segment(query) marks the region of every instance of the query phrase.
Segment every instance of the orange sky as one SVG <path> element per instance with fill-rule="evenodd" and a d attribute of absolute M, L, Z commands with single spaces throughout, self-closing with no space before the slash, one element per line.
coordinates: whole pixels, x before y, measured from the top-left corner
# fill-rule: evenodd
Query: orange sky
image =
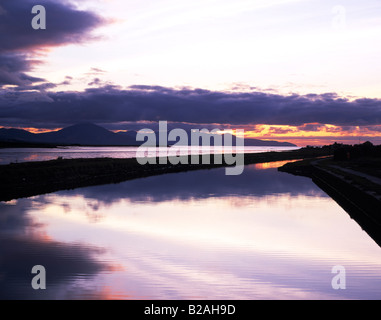
<path fill-rule="evenodd" d="M 245 138 L 251 138 L 265 140 L 274 140 L 282 142 L 290 142 L 302 147 L 307 145 L 320 146 L 334 143 L 335 142 L 349 144 L 354 144 L 363 143 L 366 141 L 370 141 L 374 144 L 381 144 L 381 125 L 370 126 L 366 127 L 355 126 L 347 127 L 343 127 L 332 125 L 323 125 L 316 123 L 312 123 L 301 126 L 279 125 L 255 125 L 243 128 L 245 131 Z M 19 127 L 18 129 L 23 129 L 33 133 L 41 133 L 60 130 L 61 128 L 52 129 L 40 128 L 23 128 Z M 234 129 L 231 131 L 234 133 Z"/>
<path fill-rule="evenodd" d="M 254 130 L 246 130 L 246 136 L 252 138 L 269 140 L 286 141 L 291 142 L 300 146 L 309 145 L 321 145 L 330 144 L 336 142 L 341 142 L 351 144 L 362 143 L 368 140 L 376 144 L 381 144 L 381 125 L 366 127 L 362 127 L 356 126 L 343 128 L 342 126 L 314 124 L 306 124 L 302 126 L 257 125 Z"/>

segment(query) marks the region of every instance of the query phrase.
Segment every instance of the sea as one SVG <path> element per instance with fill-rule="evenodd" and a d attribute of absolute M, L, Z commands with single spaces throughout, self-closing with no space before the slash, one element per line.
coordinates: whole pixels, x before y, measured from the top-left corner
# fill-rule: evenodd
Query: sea
<path fill-rule="evenodd" d="M 308 178 L 287 174 L 276 169 L 288 161 L 246 165 L 242 175 L 226 176 L 223 168 L 176 173 L 148 177 L 118 183 L 67 190 L 4 202 L 0 202 L 0 299 L 13 299 L 160 300 L 289 300 L 320 299 L 324 300 L 381 299 L 381 249 L 371 237 L 332 199 Z M 109 148 L 73 148 L 52 151 L 42 149 L 8 150 L 2 156 L 2 163 L 53 159 L 57 157 L 130 156 L 134 151 L 128 148 L 113 150 Z M 34 265 L 43 267 L 46 273 L 45 290 L 32 287 L 36 274 L 32 273 Z"/>
<path fill-rule="evenodd" d="M 70 147 L 47 148 L 6 148 L 0 149 L 0 165 L 4 164 L 24 162 L 53 160 L 59 158 L 67 159 L 82 158 L 134 158 L 139 150 L 144 150 L 137 147 Z M 299 149 L 299 147 L 260 147 L 252 146 L 223 148 L 225 147 L 205 147 L 181 146 L 176 149 L 178 155 L 197 154 L 208 154 L 210 153 L 219 154 L 227 152 L 248 153 L 257 153 L 275 151 L 286 151 Z M 145 152 L 144 155 L 148 157 L 158 156 L 164 152 L 170 152 L 173 147 L 144 147 Z"/>

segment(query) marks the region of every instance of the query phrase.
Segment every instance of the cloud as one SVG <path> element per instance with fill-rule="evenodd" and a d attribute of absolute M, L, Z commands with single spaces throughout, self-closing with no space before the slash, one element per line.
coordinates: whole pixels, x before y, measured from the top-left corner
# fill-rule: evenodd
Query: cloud
<path fill-rule="evenodd" d="M 102 81 L 98 78 L 94 78 L 89 84 L 88 82 L 88 86 L 99 85 L 101 82 Z"/>
<path fill-rule="evenodd" d="M 146 121 L 157 122 L 162 119 L 171 122 L 212 125 L 221 124 L 237 126 L 252 126 L 259 124 L 301 126 L 307 123 L 316 125 L 313 129 L 317 129 L 318 124 L 330 124 L 338 126 L 362 126 L 377 125 L 381 123 L 381 100 L 375 99 L 359 99 L 351 101 L 330 93 L 311 97 L 297 94 L 287 95 L 274 94 L 255 91 L 251 92 L 224 92 L 185 88 L 179 89 L 157 86 L 133 86 L 126 90 L 116 86 L 109 86 L 89 88 L 82 92 L 45 92 L 44 99 L 28 101 L 28 97 L 22 92 L 10 92 L 0 95 L 0 118 L 3 125 L 11 125 L 15 120 L 20 124 L 37 127 L 42 124 L 48 124 L 59 126 L 63 126 L 77 122 L 87 121 L 106 124 L 139 121 Z"/>
<path fill-rule="evenodd" d="M 30 76 L 24 73 L 26 71 L 31 70 L 38 61 L 28 59 L 28 57 L 26 54 L 17 52 L 13 53 L 8 53 L 6 52 L 2 53 L 0 48 L 0 85 L 8 84 L 15 85 L 19 86 L 26 85 L 36 82 L 44 81 L 44 79 Z"/>
<path fill-rule="evenodd" d="M 0 10 L 1 17 L 0 22 L 0 86 L 5 85 L 27 86 L 35 82 L 41 82 L 46 80 L 29 76 L 25 73 L 32 71 L 34 66 L 42 61 L 34 59 L 38 52 L 40 55 L 47 48 L 82 42 L 94 39 L 90 32 L 106 21 L 95 13 L 79 10 L 67 1 L 44 0 L 37 3 L 46 7 L 47 17 L 47 26 L 46 30 L 34 30 L 31 25 L 31 21 L 33 17 L 31 10 L 36 3 L 30 0 L 6 0 L 2 2 Z"/>
<path fill-rule="evenodd" d="M 320 124 L 315 124 L 309 123 L 311 124 L 305 124 L 301 126 L 298 127 L 299 130 L 308 131 L 312 131 L 317 132 L 321 130 L 325 127 Z"/>
<path fill-rule="evenodd" d="M 65 76 L 65 80 L 57 85 L 63 86 L 61 85 L 70 85 L 72 80 L 73 80 L 73 77 L 69 76 Z"/>
<path fill-rule="evenodd" d="M 291 133 L 295 131 L 293 128 L 284 128 L 274 127 L 270 127 L 269 130 L 269 134 L 286 134 Z"/>
<path fill-rule="evenodd" d="M 92 67 L 88 73 L 85 74 L 88 75 L 97 75 L 106 73 L 107 72 L 99 68 L 93 67 Z"/>

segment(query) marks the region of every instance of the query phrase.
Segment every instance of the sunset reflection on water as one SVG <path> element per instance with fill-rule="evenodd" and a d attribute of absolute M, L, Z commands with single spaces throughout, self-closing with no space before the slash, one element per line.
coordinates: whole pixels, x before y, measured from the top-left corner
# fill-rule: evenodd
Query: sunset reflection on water
<path fill-rule="evenodd" d="M 52 250 L 52 258 L 64 265 L 72 261 L 67 247 L 75 248 L 73 254 L 83 267 L 75 264 L 71 265 L 71 276 L 64 277 L 50 293 L 54 296 L 70 296 L 81 299 L 310 299 L 333 299 L 380 298 L 381 270 L 380 247 L 332 200 L 307 179 L 282 173 L 273 168 L 258 170 L 257 165 L 250 165 L 242 176 L 226 177 L 222 169 L 173 174 L 129 181 L 119 184 L 99 186 L 55 193 L 1 204 L 3 220 L 9 223 L 17 217 L 12 226 L 19 236 L 23 229 L 25 237 L 32 234 L 36 242 L 24 246 L 34 246 L 36 253 L 42 242 Z M 347 290 L 336 291 L 331 288 L 331 268 L 336 265 L 345 265 L 349 276 Z M 54 274 L 56 267 L 53 263 L 48 273 Z M 7 239 L 10 233 L 4 230 L 0 233 Z"/>

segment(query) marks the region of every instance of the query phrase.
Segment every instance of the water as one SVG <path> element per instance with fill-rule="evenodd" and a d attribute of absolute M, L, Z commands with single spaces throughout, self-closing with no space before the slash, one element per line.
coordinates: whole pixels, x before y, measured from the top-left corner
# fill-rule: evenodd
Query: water
<path fill-rule="evenodd" d="M 275 168 L 283 163 L 247 165 L 241 176 L 226 176 L 223 169 L 216 169 L 163 175 L 113 184 L 66 191 L 0 203 L 0 298 L 27 299 L 256 299 L 381 299 L 381 264 L 380 247 L 329 197 L 308 179 L 279 172 Z M 33 265 L 43 265 L 47 272 L 47 289 L 35 291 L 31 286 Z M 346 271 L 346 290 L 332 289 L 332 266 L 344 266 Z"/>
<path fill-rule="evenodd" d="M 56 159 L 59 157 L 66 159 L 77 158 L 99 158 L 103 157 L 116 158 L 134 158 L 139 147 L 59 147 L 57 148 L 6 148 L 0 149 L 0 165 L 19 162 L 36 161 L 44 161 Z M 245 147 L 233 147 L 233 151 L 237 152 L 254 153 L 273 151 L 285 151 L 299 149 L 298 147 L 258 147 L 249 146 Z M 204 147 L 189 147 L 185 146 L 180 148 L 180 155 L 193 154 L 216 153 L 224 153 L 223 147 L 211 147 L 211 149 Z M 169 150 L 172 148 L 159 147 L 161 148 L 149 147 L 148 148 L 147 156 L 156 156 L 164 150 Z"/>

